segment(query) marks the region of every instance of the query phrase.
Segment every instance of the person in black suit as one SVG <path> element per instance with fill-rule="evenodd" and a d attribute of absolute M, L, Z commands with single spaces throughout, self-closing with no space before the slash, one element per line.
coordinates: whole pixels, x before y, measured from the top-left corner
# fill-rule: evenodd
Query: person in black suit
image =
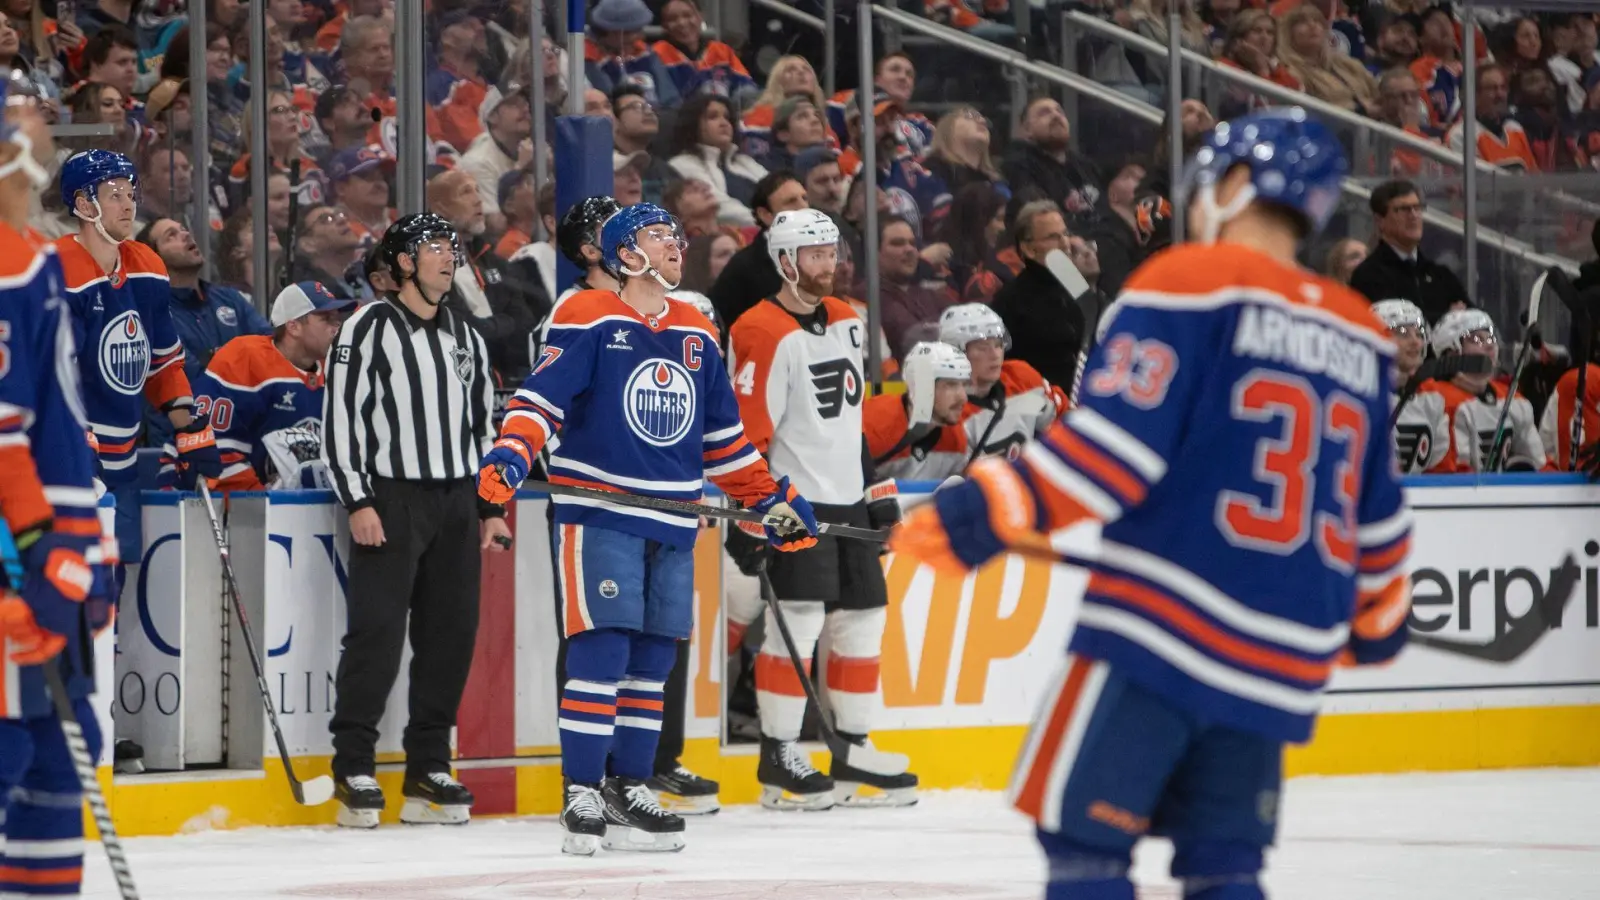
<path fill-rule="evenodd" d="M 1385 182 L 1372 191 L 1369 201 L 1379 235 L 1376 247 L 1351 275 L 1351 286 L 1374 303 L 1391 299 L 1405 299 L 1417 305 L 1431 325 L 1450 310 L 1472 305 L 1466 290 L 1454 272 L 1429 259 L 1420 252 L 1426 206 L 1420 190 L 1409 181 Z"/>

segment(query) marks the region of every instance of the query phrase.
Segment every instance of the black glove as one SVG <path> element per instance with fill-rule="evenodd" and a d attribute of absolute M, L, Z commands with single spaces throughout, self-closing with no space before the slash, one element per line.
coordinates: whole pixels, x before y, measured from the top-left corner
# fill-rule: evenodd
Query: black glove
<path fill-rule="evenodd" d="M 1581 448 L 1574 462 L 1576 470 L 1585 473 L 1591 482 L 1600 481 L 1600 442 L 1595 442 Z"/>
<path fill-rule="evenodd" d="M 753 533 L 746 531 L 747 523 L 735 523 L 733 527 L 726 529 L 725 548 L 741 572 L 748 577 L 756 577 L 761 570 L 765 568 L 769 551 L 769 546 L 764 530 L 760 525 L 747 525 L 755 530 Z"/>
<path fill-rule="evenodd" d="M 895 480 L 888 479 L 869 486 L 864 493 L 870 525 L 873 529 L 886 529 L 898 524 L 902 516 L 898 498 L 898 489 Z"/>

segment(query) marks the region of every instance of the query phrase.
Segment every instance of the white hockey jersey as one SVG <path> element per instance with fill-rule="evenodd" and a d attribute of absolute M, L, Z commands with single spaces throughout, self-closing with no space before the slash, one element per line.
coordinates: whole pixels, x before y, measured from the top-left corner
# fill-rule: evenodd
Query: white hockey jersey
<path fill-rule="evenodd" d="M 1451 447 L 1447 457 L 1428 470 L 1434 472 L 1462 472 L 1485 471 L 1490 468 L 1486 463 L 1493 446 L 1495 433 L 1506 388 L 1492 382 L 1481 395 L 1475 395 L 1453 383 L 1430 382 L 1418 395 L 1418 400 L 1429 394 L 1440 396 L 1449 426 Z M 1545 466 L 1546 456 L 1530 402 L 1518 394 L 1512 400 L 1507 418 L 1507 430 L 1500 452 L 1506 464 L 1499 468 L 1530 468 L 1537 471 Z"/>
<path fill-rule="evenodd" d="M 1410 399 L 1402 411 L 1394 431 L 1394 436 L 1399 467 L 1402 474 L 1421 473 L 1438 466 L 1448 454 L 1450 447 L 1449 424 L 1445 414 L 1443 395 L 1433 392 L 1420 392 Z M 1396 394 L 1391 403 L 1398 399 Z"/>
<path fill-rule="evenodd" d="M 788 476 L 796 489 L 814 504 L 851 505 L 862 501 L 865 488 L 862 455 L 864 380 L 861 369 L 866 324 L 846 302 L 827 296 L 812 316 L 796 316 L 770 297 L 741 315 L 730 330 L 730 364 L 735 391 L 748 438 L 767 457 L 774 476 Z"/>

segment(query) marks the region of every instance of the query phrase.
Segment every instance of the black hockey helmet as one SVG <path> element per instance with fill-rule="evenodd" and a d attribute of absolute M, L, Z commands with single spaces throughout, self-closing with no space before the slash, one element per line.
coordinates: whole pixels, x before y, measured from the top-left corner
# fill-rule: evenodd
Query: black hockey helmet
<path fill-rule="evenodd" d="M 586 270 L 590 264 L 583 256 L 581 249 L 586 244 L 599 249 L 599 229 L 603 222 L 621 209 L 620 204 L 610 196 L 599 195 L 586 198 L 573 205 L 560 220 L 557 229 L 557 245 L 561 253 L 576 266 Z"/>
<path fill-rule="evenodd" d="M 433 239 L 450 239 L 460 262 L 462 252 L 457 231 L 449 221 L 434 213 L 424 212 L 401 217 L 386 230 L 379 245 L 379 253 L 384 264 L 398 283 L 407 279 L 398 265 L 398 256 L 403 253 L 411 256 L 415 265 L 415 250 L 422 242 Z"/>

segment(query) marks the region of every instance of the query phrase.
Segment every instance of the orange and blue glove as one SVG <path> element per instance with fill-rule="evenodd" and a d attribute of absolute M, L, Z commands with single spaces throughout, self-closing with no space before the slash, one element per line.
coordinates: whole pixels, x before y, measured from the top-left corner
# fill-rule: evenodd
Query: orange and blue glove
<path fill-rule="evenodd" d="M 187 426 L 175 429 L 174 435 L 179 464 L 191 473 L 208 478 L 219 478 L 223 471 L 222 460 L 208 416 L 202 415 L 193 415 L 191 410 L 192 419 Z"/>
<path fill-rule="evenodd" d="M 16 594 L 0 593 L 0 647 L 11 645 L 10 661 L 22 666 L 42 665 L 52 659 L 65 648 L 67 641 L 65 637 L 39 626 L 29 605 Z"/>
<path fill-rule="evenodd" d="M 762 515 L 764 528 L 768 543 L 779 551 L 790 552 L 816 546 L 819 529 L 811 504 L 802 497 L 785 476 L 777 481 L 777 490 L 754 505 L 753 510 Z"/>
<path fill-rule="evenodd" d="M 940 572 L 961 575 L 984 564 L 995 556 L 1012 550 L 1042 556 L 1053 555 L 1040 509 L 1036 504 L 1025 473 L 999 458 L 979 460 L 968 469 L 966 481 L 939 489 L 932 498 L 911 510 L 894 530 L 888 546 L 891 552 L 907 554 Z"/>
<path fill-rule="evenodd" d="M 78 633 L 84 602 L 94 585 L 94 571 L 85 559 L 85 550 L 98 539 L 52 531 L 33 530 L 18 536 L 16 540 L 24 571 L 24 582 L 19 593 L 31 612 L 31 617 L 38 627 L 54 635 L 69 636 Z"/>
<path fill-rule="evenodd" d="M 512 500 L 532 469 L 532 449 L 524 439 L 515 435 L 507 435 L 498 439 L 480 463 L 478 478 L 478 493 L 481 498 L 492 504 L 502 505 Z"/>

